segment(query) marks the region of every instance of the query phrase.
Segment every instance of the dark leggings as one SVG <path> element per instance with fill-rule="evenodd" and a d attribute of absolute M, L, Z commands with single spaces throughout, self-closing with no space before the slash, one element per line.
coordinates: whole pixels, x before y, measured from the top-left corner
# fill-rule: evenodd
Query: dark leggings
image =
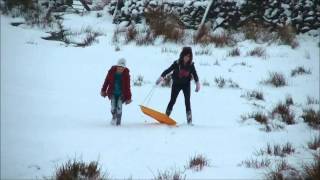
<path fill-rule="evenodd" d="M 187 84 L 173 84 L 172 87 L 171 92 L 171 96 L 170 101 L 167 107 L 167 110 L 171 111 L 176 101 L 178 95 L 181 89 L 183 92 L 185 100 L 185 104 L 186 112 L 187 112 L 191 111 L 190 98 L 190 83 Z"/>

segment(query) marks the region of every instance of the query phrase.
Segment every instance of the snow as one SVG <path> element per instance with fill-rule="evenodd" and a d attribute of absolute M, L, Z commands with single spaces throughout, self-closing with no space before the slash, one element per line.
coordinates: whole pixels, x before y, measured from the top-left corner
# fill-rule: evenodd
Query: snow
<path fill-rule="evenodd" d="M 13 19 L 1 15 L 1 179 L 32 179 L 53 176 L 56 167 L 75 157 L 80 157 L 86 162 L 98 160 L 103 170 L 108 172 L 112 178 L 153 178 L 157 172 L 172 168 L 183 169 L 190 157 L 196 154 L 202 154 L 210 160 L 210 166 L 199 172 L 185 170 L 187 179 L 232 179 L 261 179 L 266 169 L 256 170 L 237 165 L 243 161 L 252 157 L 254 152 L 268 144 L 291 142 L 296 148 L 296 153 L 288 157 L 289 162 L 299 167 L 299 163 L 308 161 L 311 153 L 306 147 L 307 142 L 318 132 L 309 128 L 298 116 L 302 108 L 306 106 L 306 97 L 310 96 L 319 99 L 319 52 L 316 37 L 302 35 L 298 36 L 299 47 L 295 50 L 286 45 L 266 44 L 257 44 L 248 40 L 240 42 L 237 46 L 242 54 L 238 57 L 228 57 L 229 47 L 224 48 L 206 47 L 213 55 L 194 55 L 194 61 L 201 83 L 205 80 L 211 83 L 209 87 L 202 86 L 199 93 L 194 92 L 195 86 L 192 82 L 191 102 L 194 126 L 187 126 L 183 96 L 181 92 L 172 112 L 172 118 L 177 121 L 179 127 L 169 127 L 158 123 L 141 113 L 139 106 L 144 100 L 163 70 L 178 58 L 182 46 L 170 43 L 138 47 L 133 44 L 120 45 L 120 51 L 116 51 L 112 41 L 113 30 L 112 17 L 106 16 L 96 19 L 94 13 L 83 16 L 73 15 L 65 15 L 64 26 L 74 31 L 78 31 L 85 27 L 90 26 L 104 34 L 98 38 L 99 42 L 85 48 L 66 46 L 60 42 L 46 41 L 40 38 L 48 35 L 43 30 L 10 26 Z M 132 85 L 133 102 L 123 108 L 123 118 L 121 127 L 110 126 L 110 102 L 100 96 L 100 89 L 107 71 L 121 57 L 126 58 L 132 81 L 142 74 L 145 82 L 141 87 Z M 289 94 L 294 98 L 297 124 L 288 126 L 284 129 L 267 133 L 258 129 L 262 126 L 254 122 L 242 123 L 240 116 L 258 110 L 251 104 L 254 102 L 241 97 L 245 92 L 257 89 L 263 91 L 266 100 L 258 103 L 269 111 Z M 163 112 L 169 100 L 170 88 L 156 87 L 154 94 L 146 105 Z M 269 72 L 283 72 L 288 80 L 288 86 L 276 88 L 258 83 L 267 78 Z M 220 89 L 214 83 L 214 77 L 231 78 L 240 85 L 240 89 L 224 88 Z M 311 70 L 312 74 L 294 77 L 290 77 L 291 70 L 300 65 Z M 256 47 L 265 47 L 267 56 L 264 58 L 247 56 L 246 53 Z M 197 45 L 192 45 L 194 53 L 205 48 Z M 245 62 L 247 66 L 235 66 L 235 63 Z M 172 53 L 162 53 L 163 48 L 170 49 Z M 218 60 L 219 66 L 213 65 Z"/>
<path fill-rule="evenodd" d="M 216 25 L 220 25 L 225 19 L 221 17 L 218 17 L 215 22 L 218 24 Z"/>

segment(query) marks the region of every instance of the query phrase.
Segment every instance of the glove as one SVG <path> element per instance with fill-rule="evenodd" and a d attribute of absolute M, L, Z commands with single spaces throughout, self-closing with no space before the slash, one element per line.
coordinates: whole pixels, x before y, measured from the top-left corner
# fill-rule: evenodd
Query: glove
<path fill-rule="evenodd" d="M 160 78 L 156 81 L 156 85 L 160 84 L 164 79 L 163 77 L 158 77 Z"/>
<path fill-rule="evenodd" d="M 101 90 L 100 95 L 105 98 L 107 95 L 108 94 L 104 91 L 102 91 Z"/>
<path fill-rule="evenodd" d="M 196 86 L 195 92 L 198 92 L 200 89 L 200 83 L 198 82 L 197 81 Z"/>
<path fill-rule="evenodd" d="M 124 103 L 127 105 L 131 103 L 132 102 L 131 98 L 130 100 L 128 100 Z"/>

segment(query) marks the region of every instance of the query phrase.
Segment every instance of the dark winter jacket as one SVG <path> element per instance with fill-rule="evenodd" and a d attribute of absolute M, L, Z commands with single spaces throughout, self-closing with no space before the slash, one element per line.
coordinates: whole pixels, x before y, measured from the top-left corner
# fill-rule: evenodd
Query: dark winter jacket
<path fill-rule="evenodd" d="M 163 78 L 172 71 L 173 71 L 172 77 L 174 85 L 175 84 L 186 84 L 191 82 L 192 76 L 197 83 L 199 81 L 197 73 L 193 62 L 192 62 L 189 64 L 184 65 L 182 62 L 182 61 L 177 60 L 167 69 L 161 74 L 161 78 L 162 76 Z"/>
<path fill-rule="evenodd" d="M 103 92 L 107 91 L 107 96 L 110 97 L 114 94 L 113 93 L 115 85 L 115 75 L 118 66 L 112 66 L 108 72 L 101 90 L 101 92 Z M 125 68 L 122 74 L 121 79 L 122 85 L 121 83 L 122 100 L 125 101 L 131 100 L 131 96 L 130 81 L 129 69 L 127 68 Z"/>

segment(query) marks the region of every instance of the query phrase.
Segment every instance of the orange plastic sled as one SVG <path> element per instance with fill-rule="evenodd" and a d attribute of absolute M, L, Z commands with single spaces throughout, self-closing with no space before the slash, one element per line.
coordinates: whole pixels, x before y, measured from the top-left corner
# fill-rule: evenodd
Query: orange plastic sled
<path fill-rule="evenodd" d="M 140 107 L 143 113 L 162 123 L 169 125 L 176 125 L 176 121 L 175 121 L 165 114 L 149 108 L 142 105 L 140 105 Z"/>

